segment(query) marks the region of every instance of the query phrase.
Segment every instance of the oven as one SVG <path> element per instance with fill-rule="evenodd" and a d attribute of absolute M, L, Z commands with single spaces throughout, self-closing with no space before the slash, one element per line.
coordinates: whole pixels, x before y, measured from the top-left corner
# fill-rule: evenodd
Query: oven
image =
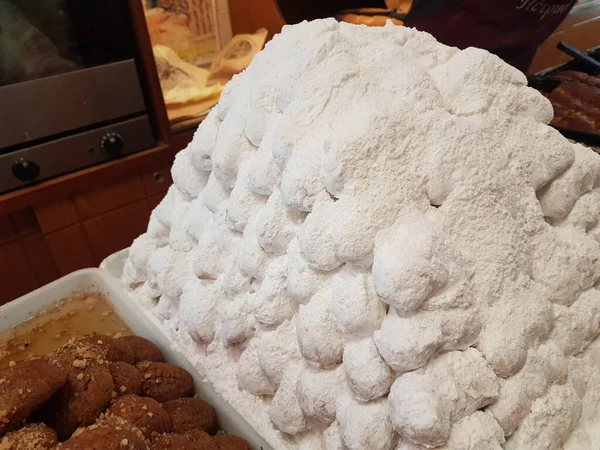
<path fill-rule="evenodd" d="M 0 193 L 11 190 L 153 147 L 156 143 L 138 71 L 137 48 L 128 2 L 119 0 L 0 0 Z"/>

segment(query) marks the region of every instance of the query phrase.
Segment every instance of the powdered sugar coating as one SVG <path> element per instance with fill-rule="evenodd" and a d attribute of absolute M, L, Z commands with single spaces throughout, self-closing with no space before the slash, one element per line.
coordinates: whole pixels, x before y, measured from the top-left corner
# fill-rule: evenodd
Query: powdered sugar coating
<path fill-rule="evenodd" d="M 275 448 L 335 449 L 345 448 L 422 448 L 422 444 L 451 449 L 510 448 L 588 448 L 600 438 L 597 430 L 600 369 L 598 365 L 600 246 L 597 197 L 600 187 L 600 157 L 587 149 L 570 143 L 547 125 L 553 114 L 549 101 L 526 86 L 525 76 L 483 50 L 446 48 L 430 36 L 405 27 L 367 28 L 324 20 L 287 27 L 258 55 L 248 69 L 226 85 L 221 98 L 173 166 L 174 185 L 153 213 L 147 233 L 132 246 L 122 281 L 162 325 L 176 345 Z"/>

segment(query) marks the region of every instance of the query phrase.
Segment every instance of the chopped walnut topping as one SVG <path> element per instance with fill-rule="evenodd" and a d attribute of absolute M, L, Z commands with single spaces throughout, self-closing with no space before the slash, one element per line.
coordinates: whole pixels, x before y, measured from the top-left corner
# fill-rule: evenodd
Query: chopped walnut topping
<path fill-rule="evenodd" d="M 86 366 L 87 365 L 85 360 L 81 360 L 77 359 L 73 361 L 72 366 L 76 368 L 85 368 Z"/>

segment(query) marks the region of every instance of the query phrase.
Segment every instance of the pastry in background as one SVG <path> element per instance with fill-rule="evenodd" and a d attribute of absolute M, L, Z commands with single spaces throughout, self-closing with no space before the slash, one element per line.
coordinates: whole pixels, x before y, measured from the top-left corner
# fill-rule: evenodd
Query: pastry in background
<path fill-rule="evenodd" d="M 374 8 L 362 8 L 358 10 L 344 11 L 335 16 L 337 20 L 353 24 L 372 26 L 385 26 L 388 20 L 392 21 L 396 25 L 404 25 L 403 21 L 389 15 L 390 11 L 384 9 Z"/>
<path fill-rule="evenodd" d="M 377 8 L 365 8 L 346 10 L 340 12 L 336 17 L 336 20 L 354 24 L 361 24 L 369 26 L 385 26 L 388 20 L 392 21 L 396 25 L 404 25 L 403 19 L 409 11 L 412 4 L 412 0 L 386 0 L 385 4 L 387 9 Z"/>
<path fill-rule="evenodd" d="M 161 0 L 160 7 L 146 9 L 145 14 L 150 37 L 152 45 L 161 45 L 169 47 L 175 51 L 182 60 L 198 66 L 210 63 L 216 55 L 219 48 L 217 36 L 218 30 L 211 3 L 203 0 Z"/>
<path fill-rule="evenodd" d="M 165 103 L 168 105 L 177 104 L 185 104 L 189 102 L 202 100 L 220 93 L 222 89 L 222 85 L 207 86 L 207 80 L 209 75 L 209 71 L 195 66 L 182 60 L 171 48 L 161 45 L 154 45 L 153 50 Z"/>
<path fill-rule="evenodd" d="M 596 134 L 600 134 L 600 88 L 578 82 L 564 81 L 551 92 L 543 94 L 552 102 L 554 110 L 554 117 L 551 124 L 555 126 L 571 130 Z"/>
<path fill-rule="evenodd" d="M 209 72 L 207 83 L 208 86 L 219 84 L 224 85 L 235 75 L 243 71 L 251 62 L 255 54 L 261 50 L 265 43 L 268 32 L 265 28 L 261 28 L 252 34 L 239 34 L 233 37 L 230 42 L 223 47 L 211 65 Z"/>
<path fill-rule="evenodd" d="M 598 85 L 600 86 L 600 75 L 589 75 L 585 73 L 573 70 L 565 70 L 552 75 L 553 77 L 568 81 L 575 81 L 588 84 Z"/>

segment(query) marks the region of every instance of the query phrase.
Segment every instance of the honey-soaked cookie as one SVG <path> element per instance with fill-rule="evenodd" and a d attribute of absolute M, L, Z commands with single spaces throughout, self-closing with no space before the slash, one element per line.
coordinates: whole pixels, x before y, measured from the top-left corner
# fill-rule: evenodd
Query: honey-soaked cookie
<path fill-rule="evenodd" d="M 151 398 L 138 396 L 133 394 L 129 394 L 118 398 L 113 401 L 106 413 L 106 418 L 118 417 L 130 423 L 140 430 L 146 438 L 151 437 L 153 433 L 161 434 L 170 432 L 172 427 L 170 417 L 157 401 Z"/>
<path fill-rule="evenodd" d="M 102 335 L 91 335 L 78 338 L 74 338 L 70 340 L 64 345 L 49 356 L 50 362 L 55 363 L 67 371 L 72 367 L 84 365 L 100 365 L 110 362 L 122 361 L 131 364 L 134 362 L 135 358 L 133 350 L 127 342 Z"/>
<path fill-rule="evenodd" d="M 147 445 L 145 439 L 141 431 L 126 421 L 117 418 L 113 418 L 109 420 L 102 420 L 95 424 L 85 428 L 80 429 L 69 439 L 60 445 L 60 450 L 147 450 Z"/>
<path fill-rule="evenodd" d="M 58 443 L 57 436 L 54 430 L 43 424 L 30 424 L 18 430 L 9 433 L 0 439 L 0 449 L 5 450 L 46 450 L 53 449 Z"/>
<path fill-rule="evenodd" d="M 142 374 L 143 379 L 142 381 L 141 394 L 153 398 L 162 403 L 182 397 L 191 397 L 194 393 L 193 377 L 187 371 L 175 365 L 165 363 L 146 361 L 135 364 Z"/>
<path fill-rule="evenodd" d="M 173 432 L 182 434 L 194 430 L 199 430 L 213 435 L 218 430 L 216 411 L 209 403 L 197 398 L 180 398 L 163 403 L 163 407 L 167 412 L 171 418 L 173 428 Z"/>
<path fill-rule="evenodd" d="M 124 362 L 113 362 L 109 364 L 110 372 L 113 378 L 114 388 L 116 395 L 135 394 L 139 394 L 141 388 L 142 376 L 137 368 Z"/>
<path fill-rule="evenodd" d="M 218 450 L 252 450 L 250 446 L 247 441 L 241 438 L 236 436 L 222 435 L 218 435 L 214 437 L 214 440 Z"/>
<path fill-rule="evenodd" d="M 159 348 L 150 341 L 141 337 L 132 335 L 130 336 L 125 336 L 118 339 L 119 341 L 123 341 L 130 345 L 134 352 L 135 362 L 148 361 L 162 362 L 164 361 L 162 353 Z"/>
<path fill-rule="evenodd" d="M 89 366 L 74 370 L 69 373 L 65 384 L 53 397 L 44 408 L 44 414 L 45 422 L 53 426 L 60 440 L 68 438 L 77 428 L 92 425 L 105 409 L 112 398 L 113 386 L 113 380 L 106 364 L 101 366 Z"/>
<path fill-rule="evenodd" d="M 150 448 L 153 450 L 217 450 L 217 446 L 216 443 L 211 436 L 206 433 L 199 431 L 194 431 L 194 432 L 183 434 L 165 434 L 155 437 L 152 442 Z"/>
<path fill-rule="evenodd" d="M 45 403 L 49 398 L 65 384 L 66 376 L 65 372 L 59 368 L 42 359 L 32 359 L 16 362 L 12 361 L 0 369 L 0 434 L 16 428 L 32 413 Z"/>

